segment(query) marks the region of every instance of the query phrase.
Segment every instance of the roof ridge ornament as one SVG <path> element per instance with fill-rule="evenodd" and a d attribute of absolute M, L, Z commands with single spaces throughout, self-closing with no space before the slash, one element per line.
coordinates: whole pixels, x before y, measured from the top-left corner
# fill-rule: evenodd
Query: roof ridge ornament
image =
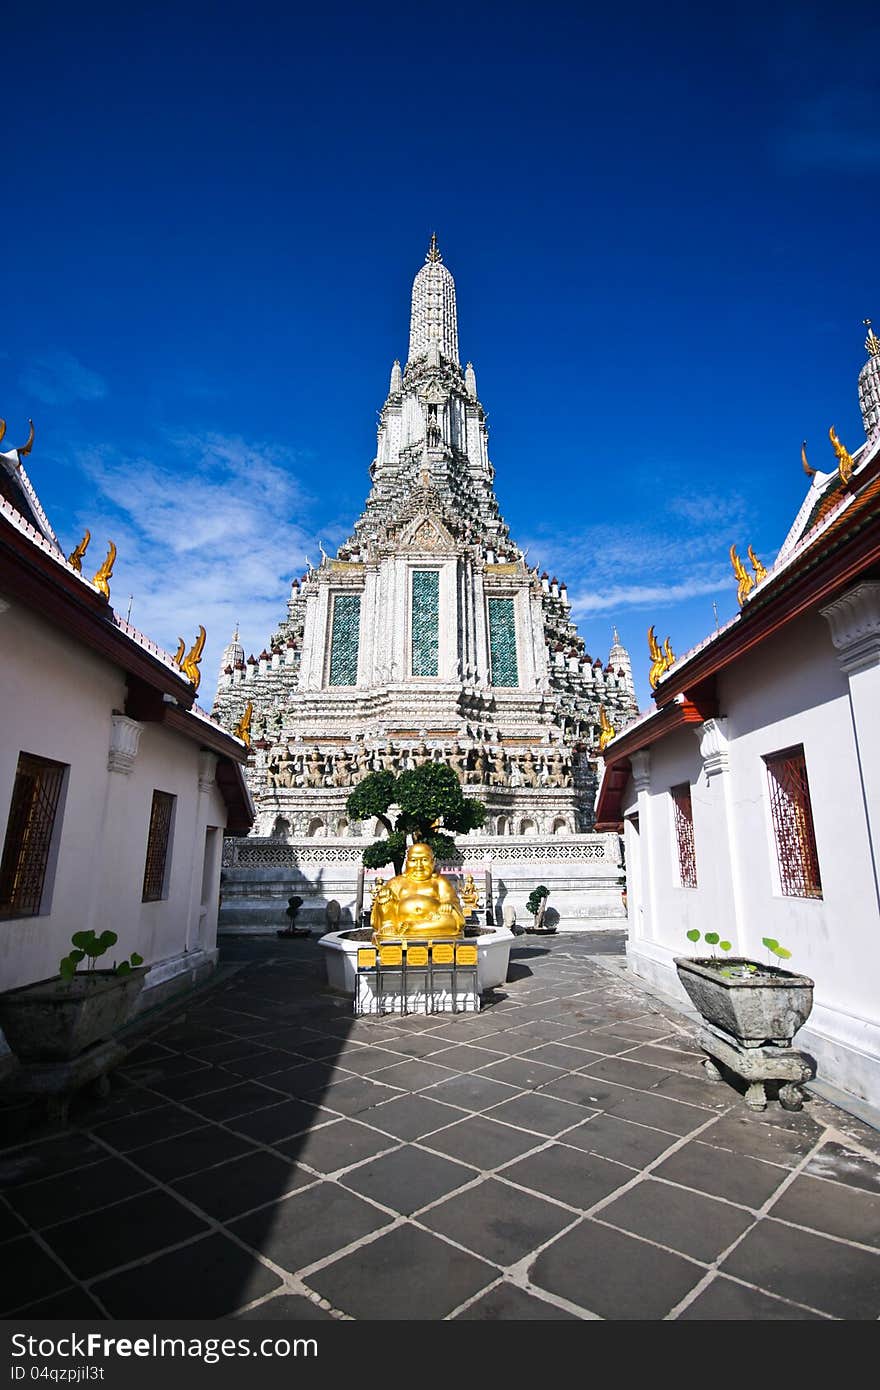
<path fill-rule="evenodd" d="M 34 426 L 33 421 L 29 418 L 29 434 L 25 445 L 17 449 L 18 454 L 20 459 L 30 454 L 34 440 Z"/>
<path fill-rule="evenodd" d="M 194 691 L 198 691 L 201 675 L 199 667 L 206 639 L 206 632 L 204 626 L 199 625 L 199 632 L 190 650 L 180 663 L 180 668 L 193 685 Z"/>
<path fill-rule="evenodd" d="M 817 471 L 809 465 L 806 452 L 806 440 L 802 441 L 801 455 L 802 467 L 805 474 L 811 478 L 815 477 Z"/>
<path fill-rule="evenodd" d="M 71 565 L 78 573 L 82 573 L 82 560 L 84 557 L 90 541 L 90 530 L 86 528 L 82 539 L 68 557 L 68 561 Z"/>
<path fill-rule="evenodd" d="M 863 324 L 869 329 L 865 341 L 864 346 L 870 357 L 880 357 L 880 340 L 874 332 L 872 326 L 872 322 L 869 318 L 863 319 Z"/>
<path fill-rule="evenodd" d="M 432 232 L 431 239 L 428 251 L 426 255 L 426 263 L 442 263 L 442 257 L 437 242 L 436 232 Z"/>
<path fill-rule="evenodd" d="M 117 548 L 111 539 L 108 545 L 108 552 L 106 558 L 92 579 L 92 583 L 103 595 L 109 601 L 110 594 L 109 583 L 112 574 L 117 552 Z"/>
<path fill-rule="evenodd" d="M 853 459 L 837 435 L 833 425 L 829 430 L 829 436 L 836 456 L 838 460 L 838 469 L 841 485 L 848 484 L 852 476 L 854 465 Z"/>
<path fill-rule="evenodd" d="M 737 595 L 738 603 L 741 609 L 746 597 L 755 585 L 755 581 L 745 568 L 738 554 L 735 543 L 730 546 L 730 558 L 735 576 L 738 580 Z"/>

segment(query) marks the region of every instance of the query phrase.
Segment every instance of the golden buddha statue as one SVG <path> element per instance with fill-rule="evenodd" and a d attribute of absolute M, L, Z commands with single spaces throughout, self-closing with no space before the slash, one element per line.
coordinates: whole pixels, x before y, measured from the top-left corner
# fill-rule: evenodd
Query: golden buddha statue
<path fill-rule="evenodd" d="M 448 879 L 436 873 L 433 853 L 426 843 L 414 843 L 407 851 L 403 872 L 382 885 L 376 893 L 371 912 L 371 923 L 374 941 L 408 939 L 427 941 L 435 938 L 448 939 L 462 936 L 465 917 L 455 889 Z"/>
<path fill-rule="evenodd" d="M 465 877 L 460 896 L 461 904 L 467 918 L 479 908 L 479 893 L 476 887 L 472 874 L 468 873 Z"/>

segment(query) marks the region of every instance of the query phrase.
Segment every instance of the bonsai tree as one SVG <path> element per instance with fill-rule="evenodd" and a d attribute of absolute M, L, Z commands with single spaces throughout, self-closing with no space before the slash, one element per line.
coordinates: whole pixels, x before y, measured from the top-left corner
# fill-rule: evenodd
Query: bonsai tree
<path fill-rule="evenodd" d="M 396 874 L 401 874 L 407 847 L 407 837 L 427 843 L 438 860 L 448 860 L 455 855 L 454 833 L 463 834 L 484 824 L 486 811 L 482 802 L 464 797 L 457 775 L 451 767 L 442 763 L 426 763 L 420 767 L 404 771 L 396 776 L 387 770 L 369 774 L 349 795 L 345 808 L 353 820 L 377 819 L 387 830 L 387 837 L 376 841 L 366 847 L 362 857 L 365 868 L 379 868 L 391 862 Z"/>
<path fill-rule="evenodd" d="M 288 904 L 285 910 L 285 914 L 289 921 L 289 926 L 276 932 L 279 937 L 295 937 L 309 935 L 308 927 L 296 928 L 296 917 L 303 902 L 300 896 L 295 895 L 288 898 Z"/>
<path fill-rule="evenodd" d="M 534 888 L 528 898 L 526 906 L 527 910 L 534 917 L 533 930 L 539 930 L 550 889 L 541 883 Z"/>

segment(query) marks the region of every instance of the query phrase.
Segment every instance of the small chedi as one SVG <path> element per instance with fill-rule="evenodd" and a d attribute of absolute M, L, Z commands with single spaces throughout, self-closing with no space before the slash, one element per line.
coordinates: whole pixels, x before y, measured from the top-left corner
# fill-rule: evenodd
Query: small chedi
<path fill-rule="evenodd" d="M 375 894 L 371 912 L 371 925 L 375 944 L 416 939 L 421 944 L 437 939 L 447 940 L 460 938 L 463 934 L 465 914 L 455 888 L 449 879 L 436 872 L 433 852 L 426 843 L 416 842 L 408 848 L 402 872 L 380 886 Z"/>

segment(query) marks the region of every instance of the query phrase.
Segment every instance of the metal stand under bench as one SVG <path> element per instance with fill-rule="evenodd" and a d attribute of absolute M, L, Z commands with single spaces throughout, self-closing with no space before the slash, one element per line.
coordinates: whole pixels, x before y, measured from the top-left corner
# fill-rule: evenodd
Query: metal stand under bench
<path fill-rule="evenodd" d="M 478 1011 L 480 1006 L 477 977 L 478 953 L 476 945 L 455 940 L 436 940 L 429 943 L 394 942 L 358 949 L 354 1011 L 357 1015 L 458 1013 Z"/>

